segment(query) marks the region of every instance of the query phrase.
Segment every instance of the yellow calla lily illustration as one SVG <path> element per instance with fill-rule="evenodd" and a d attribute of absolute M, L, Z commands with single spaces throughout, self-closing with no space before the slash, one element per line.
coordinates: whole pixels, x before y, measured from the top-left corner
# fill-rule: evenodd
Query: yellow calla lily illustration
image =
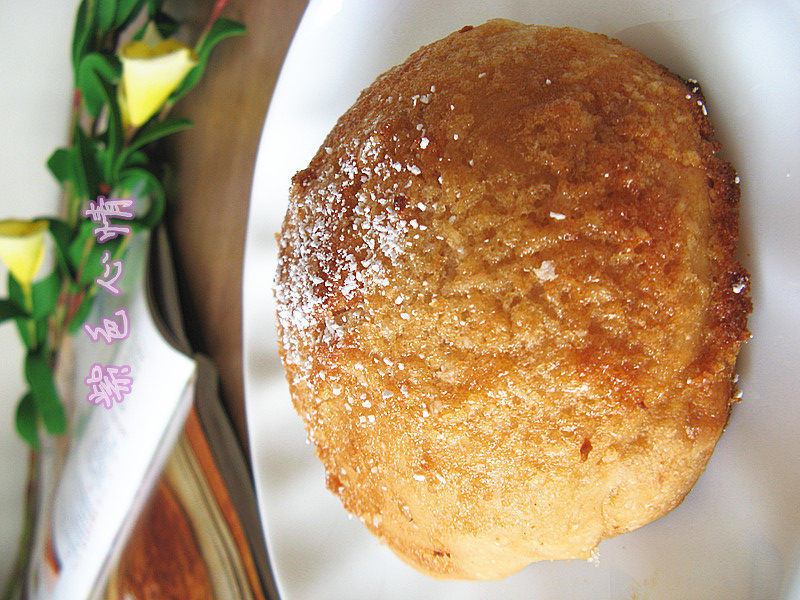
<path fill-rule="evenodd" d="M 44 234 L 48 227 L 48 222 L 43 220 L 33 221 L 5 220 L 0 222 L 0 259 L 8 268 L 14 278 L 25 288 L 29 288 L 44 259 Z"/>
<path fill-rule="evenodd" d="M 189 47 L 173 39 L 162 39 L 151 22 L 142 40 L 131 41 L 122 48 L 119 55 L 122 65 L 121 83 L 119 87 L 119 102 L 124 125 L 140 126 L 161 108 L 169 96 L 179 85 L 191 69 L 198 64 L 197 58 Z"/>

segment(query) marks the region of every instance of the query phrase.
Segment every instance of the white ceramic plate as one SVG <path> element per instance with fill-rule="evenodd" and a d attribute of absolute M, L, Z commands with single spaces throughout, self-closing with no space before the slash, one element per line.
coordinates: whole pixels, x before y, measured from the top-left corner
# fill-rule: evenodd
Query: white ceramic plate
<path fill-rule="evenodd" d="M 265 124 L 255 172 L 246 247 L 244 297 L 246 406 L 258 500 L 275 577 L 284 600 L 457 599 L 667 599 L 718 600 L 800 598 L 800 255 L 800 5 L 758 1 L 648 1 L 512 0 L 312 0 L 287 56 Z M 735 407 L 728 429 L 701 479 L 684 502 L 669 515 L 636 531 L 601 543 L 599 566 L 579 561 L 534 564 L 499 582 L 446 582 L 429 579 L 406 566 L 347 514 L 324 485 L 323 471 L 292 408 L 277 352 L 271 288 L 277 254 L 275 240 L 285 209 L 290 177 L 308 162 L 335 121 L 378 74 L 405 59 L 414 50 L 467 24 L 477 25 L 497 15 L 531 23 L 572 26 L 613 35 L 681 75 L 701 80 L 717 136 L 742 178 L 742 258 L 752 275 L 755 310 L 749 322 L 753 335 L 739 363 L 744 401 Z"/>

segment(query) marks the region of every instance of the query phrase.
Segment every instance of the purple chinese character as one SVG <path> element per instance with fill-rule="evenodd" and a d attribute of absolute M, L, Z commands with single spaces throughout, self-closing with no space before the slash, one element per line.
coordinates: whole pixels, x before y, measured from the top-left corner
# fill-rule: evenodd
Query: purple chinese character
<path fill-rule="evenodd" d="M 102 276 L 95 278 L 96 284 L 102 287 L 114 295 L 119 295 L 120 291 L 115 285 L 123 273 L 123 261 L 120 259 L 116 259 L 109 264 L 110 257 L 110 253 L 107 249 L 102 255 L 103 272 Z M 114 275 L 111 274 L 112 266 L 115 270 Z"/>
<path fill-rule="evenodd" d="M 102 325 L 94 328 L 85 323 L 83 327 L 93 342 L 97 342 L 101 335 L 105 340 L 106 344 L 110 345 L 115 340 L 125 340 L 129 334 L 129 328 L 128 315 L 125 308 L 120 308 L 113 313 L 121 320 L 119 324 L 111 319 L 103 318 Z"/>
<path fill-rule="evenodd" d="M 92 222 L 100 224 L 91 231 L 98 242 L 102 243 L 115 238 L 121 234 L 126 235 L 131 233 L 132 229 L 130 225 L 118 225 L 110 223 L 109 219 L 114 218 L 130 220 L 135 216 L 133 210 L 126 210 L 134 205 L 135 201 L 131 199 L 107 199 L 102 196 L 98 196 L 97 201 L 89 201 L 87 206 L 83 211 L 83 215 L 90 218 Z"/>
<path fill-rule="evenodd" d="M 108 409 L 112 408 L 115 402 L 122 402 L 124 395 L 131 392 L 132 378 L 128 377 L 131 368 L 125 364 L 120 367 L 110 366 L 104 366 L 95 362 L 91 367 L 89 376 L 84 380 L 90 391 L 87 395 L 87 401 L 94 405 L 102 404 Z"/>

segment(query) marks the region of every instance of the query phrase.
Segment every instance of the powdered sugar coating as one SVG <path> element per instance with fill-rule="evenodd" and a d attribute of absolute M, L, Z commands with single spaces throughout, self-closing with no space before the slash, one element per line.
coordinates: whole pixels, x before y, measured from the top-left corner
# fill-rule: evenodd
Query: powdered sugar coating
<path fill-rule="evenodd" d="M 375 138 L 371 135 L 361 142 L 357 139 L 336 153 L 325 151 L 324 156 L 332 158 L 318 176 L 331 182 L 318 189 L 311 189 L 302 172 L 293 179 L 292 197 L 303 196 L 304 202 L 291 202 L 279 242 L 280 251 L 279 268 L 276 278 L 276 298 L 285 360 L 299 369 L 299 376 L 306 379 L 312 367 L 312 358 L 300 349 L 322 345 L 336 346 L 341 343 L 347 324 L 347 317 L 337 319 L 331 304 L 352 302 L 358 295 L 369 294 L 388 284 L 386 266 L 396 260 L 403 250 L 405 237 L 411 226 L 398 212 L 393 199 L 371 193 L 367 185 L 371 179 L 383 180 L 404 170 L 400 164 L 379 151 Z M 418 171 L 413 167 L 407 167 L 407 172 Z"/>

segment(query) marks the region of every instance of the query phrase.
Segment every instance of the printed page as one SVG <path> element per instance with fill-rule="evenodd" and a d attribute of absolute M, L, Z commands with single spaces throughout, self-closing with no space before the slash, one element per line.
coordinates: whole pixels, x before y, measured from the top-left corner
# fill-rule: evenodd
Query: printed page
<path fill-rule="evenodd" d="M 74 335 L 71 366 L 61 365 L 61 390 L 68 407 L 71 432 L 68 448 L 49 447 L 43 452 L 42 467 L 45 482 L 37 531 L 37 544 L 29 580 L 30 598 L 66 600 L 95 597 L 100 593 L 109 569 L 178 436 L 194 396 L 195 362 L 168 345 L 160 334 L 149 311 L 144 286 L 149 236 L 137 233 L 131 240 L 131 246 L 125 257 L 123 274 L 118 282 L 119 296 L 99 290 L 97 300 L 85 323 L 91 328 L 100 327 L 107 318 L 117 323 L 105 332 L 128 330 L 126 338 L 106 341 L 101 333 L 95 342 L 83 327 Z M 109 407 L 101 400 L 103 393 L 120 391 Z M 98 382 L 100 373 L 107 377 Z"/>

